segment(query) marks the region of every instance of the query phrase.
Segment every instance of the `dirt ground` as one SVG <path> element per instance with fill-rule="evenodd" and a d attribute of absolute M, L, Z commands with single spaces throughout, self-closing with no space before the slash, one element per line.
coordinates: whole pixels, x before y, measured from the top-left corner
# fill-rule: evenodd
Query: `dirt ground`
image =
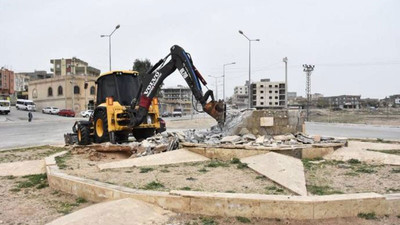
<path fill-rule="evenodd" d="M 304 163 L 307 188 L 309 194 L 316 195 L 347 193 L 375 192 L 380 194 L 391 193 L 400 193 L 400 166 L 395 166 L 383 165 L 379 166 L 362 163 L 357 160 L 350 160 L 346 162 L 340 161 L 317 161 L 303 160 L 303 165 Z"/>
<path fill-rule="evenodd" d="M 67 194 L 56 191 L 48 187 L 47 179 L 45 174 L 22 177 L 14 177 L 10 176 L 6 177 L 0 177 L 0 224 L 17 225 L 29 224 L 30 225 L 38 225 L 50 222 L 59 217 L 90 205 L 91 203 L 83 199 Z"/>
<path fill-rule="evenodd" d="M 341 123 L 353 123 L 358 124 L 381 125 L 396 126 L 400 126 L 400 108 L 392 108 L 388 110 L 383 108 L 374 110 L 364 109 L 354 110 L 350 109 L 335 111 L 327 109 L 311 109 L 310 120 L 314 122 Z"/>
<path fill-rule="evenodd" d="M 0 151 L 0 163 L 15 162 L 19 161 L 36 160 L 42 159 L 48 156 L 64 150 L 66 149 L 62 147 L 57 147 L 51 146 L 45 145 L 47 146 L 42 146 L 29 148 L 13 149 L 15 150 Z"/>
<path fill-rule="evenodd" d="M 239 225 L 243 224 L 262 225 L 395 225 L 400 224 L 400 216 L 393 216 L 373 217 L 368 219 L 362 218 L 363 216 L 351 218 L 326 219 L 320 220 L 300 220 L 278 219 L 261 219 L 257 218 L 235 217 L 225 218 L 227 217 L 210 217 L 182 214 L 172 218 L 165 224 L 182 225 Z"/>
<path fill-rule="evenodd" d="M 243 164 L 237 163 L 218 161 L 178 164 L 174 165 L 156 166 L 141 168 L 136 168 L 114 169 L 99 171 L 96 164 L 110 161 L 110 158 L 103 161 L 90 161 L 87 154 L 68 156 L 62 167 L 64 171 L 69 174 L 96 180 L 112 184 L 116 184 L 137 189 L 158 190 L 162 191 L 177 190 L 188 190 L 218 192 L 243 193 L 278 194 L 291 195 L 289 191 L 282 188 L 247 167 Z"/>

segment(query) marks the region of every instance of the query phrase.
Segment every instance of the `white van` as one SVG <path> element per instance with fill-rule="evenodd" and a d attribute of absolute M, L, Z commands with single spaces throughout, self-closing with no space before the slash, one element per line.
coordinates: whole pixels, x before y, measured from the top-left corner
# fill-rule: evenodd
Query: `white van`
<path fill-rule="evenodd" d="M 5 114 L 7 115 L 10 111 L 10 101 L 8 100 L 0 100 L 0 114 Z"/>
<path fill-rule="evenodd" d="M 17 98 L 16 109 L 21 110 L 36 111 L 36 106 L 32 100 L 18 99 Z"/>

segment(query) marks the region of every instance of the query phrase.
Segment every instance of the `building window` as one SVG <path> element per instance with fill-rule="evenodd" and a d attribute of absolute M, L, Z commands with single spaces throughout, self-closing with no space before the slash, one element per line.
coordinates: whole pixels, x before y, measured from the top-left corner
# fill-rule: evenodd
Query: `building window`
<path fill-rule="evenodd" d="M 272 96 L 269 96 L 269 99 L 272 99 Z"/>
<path fill-rule="evenodd" d="M 278 85 L 275 85 L 275 88 L 278 88 Z"/>
<path fill-rule="evenodd" d="M 74 94 L 80 94 L 80 90 L 79 86 L 74 86 Z"/>
<path fill-rule="evenodd" d="M 278 91 L 275 91 L 275 93 L 278 93 Z"/>
<path fill-rule="evenodd" d="M 272 102 L 269 102 L 269 105 L 272 105 Z"/>
<path fill-rule="evenodd" d="M 92 86 L 90 88 L 90 95 L 95 95 L 95 88 L 96 87 Z"/>
<path fill-rule="evenodd" d="M 269 85 L 269 88 L 272 88 L 272 85 Z"/>
<path fill-rule="evenodd" d="M 58 96 L 64 95 L 63 94 L 63 90 L 62 86 L 59 86 L 58 89 Z"/>
<path fill-rule="evenodd" d="M 260 88 L 263 88 L 264 86 L 265 85 L 260 85 Z"/>
<path fill-rule="evenodd" d="M 260 102 L 260 105 L 264 105 L 264 102 Z"/>
<path fill-rule="evenodd" d="M 260 99 L 264 99 L 264 97 L 262 96 L 260 96 Z"/>
<path fill-rule="evenodd" d="M 272 93 L 271 89 L 269 92 L 270 93 Z"/>
<path fill-rule="evenodd" d="M 53 92 L 51 87 L 49 87 L 48 90 L 48 94 L 49 98 L 51 96 L 53 96 Z"/>
<path fill-rule="evenodd" d="M 275 96 L 275 99 L 278 99 L 278 96 Z"/>
<path fill-rule="evenodd" d="M 260 93 L 263 94 L 265 92 L 261 90 Z"/>
<path fill-rule="evenodd" d="M 278 102 L 275 102 L 275 105 L 278 105 Z"/>

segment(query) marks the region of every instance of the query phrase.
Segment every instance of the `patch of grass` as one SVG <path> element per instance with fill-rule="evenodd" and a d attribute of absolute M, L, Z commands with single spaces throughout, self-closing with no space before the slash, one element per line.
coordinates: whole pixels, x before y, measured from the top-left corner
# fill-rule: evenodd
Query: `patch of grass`
<path fill-rule="evenodd" d="M 219 167 L 226 167 L 230 166 L 226 163 L 222 161 L 217 160 L 213 160 L 206 165 L 208 167 L 214 168 Z"/>
<path fill-rule="evenodd" d="M 382 143 L 384 142 L 384 139 L 380 138 L 377 138 L 377 142 Z"/>
<path fill-rule="evenodd" d="M 203 169 L 199 169 L 198 172 L 200 172 L 205 173 L 209 171 L 205 168 L 201 168 Z"/>
<path fill-rule="evenodd" d="M 278 193 L 280 193 L 284 192 L 284 190 L 275 186 L 269 186 L 265 187 L 266 190 Z"/>
<path fill-rule="evenodd" d="M 255 179 L 265 179 L 265 176 L 261 175 L 258 175 L 258 177 L 257 175 Z"/>
<path fill-rule="evenodd" d="M 395 168 L 392 168 L 391 173 L 400 173 L 400 167 L 399 169 Z"/>
<path fill-rule="evenodd" d="M 392 188 L 387 189 L 388 192 L 393 192 L 391 193 L 395 192 L 394 193 L 400 192 L 400 189 Z"/>
<path fill-rule="evenodd" d="M 66 169 L 68 167 L 66 163 L 66 161 L 72 157 L 71 153 L 69 152 L 67 153 L 62 156 L 57 157 L 55 158 L 56 162 L 57 166 L 58 164 L 59 169 Z"/>
<path fill-rule="evenodd" d="M 200 221 L 201 221 L 203 225 L 218 225 L 218 221 L 217 223 L 213 218 L 209 217 L 200 217 Z"/>
<path fill-rule="evenodd" d="M 164 173 L 168 173 L 171 172 L 167 169 L 161 169 L 160 172 Z"/>
<path fill-rule="evenodd" d="M 79 197 L 77 198 L 76 199 L 76 203 L 79 204 L 85 203 L 88 201 L 86 199 Z"/>
<path fill-rule="evenodd" d="M 305 169 L 307 170 L 311 169 L 311 168 L 313 164 L 309 162 L 312 160 L 308 159 L 302 159 L 302 162 Z"/>
<path fill-rule="evenodd" d="M 381 150 L 367 149 L 369 151 L 379 152 L 389 154 L 400 155 L 400 149 L 385 150 Z"/>
<path fill-rule="evenodd" d="M 229 190 L 225 191 L 225 193 L 236 193 L 236 192 L 232 190 Z"/>
<path fill-rule="evenodd" d="M 346 176 L 358 176 L 359 174 L 355 172 L 347 172 L 343 174 Z"/>
<path fill-rule="evenodd" d="M 368 220 L 376 220 L 377 218 L 375 213 L 373 212 L 371 213 L 360 213 L 357 215 L 360 219 L 361 218 Z"/>
<path fill-rule="evenodd" d="M 339 194 L 343 194 L 343 192 L 336 190 L 328 186 L 323 186 L 311 185 L 307 185 L 307 190 L 311 193 L 315 195 L 324 195 Z"/>
<path fill-rule="evenodd" d="M 145 167 L 141 167 L 140 169 L 140 173 L 147 173 L 154 170 L 153 168 Z"/>
<path fill-rule="evenodd" d="M 242 223 L 251 223 L 251 220 L 245 217 L 238 216 L 237 215 L 236 220 Z"/>
<path fill-rule="evenodd" d="M 26 188 L 37 187 L 37 189 L 40 189 L 48 186 L 47 181 L 47 175 L 45 174 L 39 174 L 35 175 L 29 175 L 21 177 L 26 179 L 22 181 L 18 181 L 17 189 L 18 188 Z"/>
<path fill-rule="evenodd" d="M 347 161 L 347 162 L 351 164 L 361 164 L 361 162 L 357 159 L 352 159 L 354 158 L 350 159 Z"/>
<path fill-rule="evenodd" d="M 67 214 L 71 213 L 74 207 L 76 207 L 80 204 L 75 203 L 61 202 L 57 209 L 57 211 L 58 213 Z"/>
<path fill-rule="evenodd" d="M 164 185 L 163 184 L 156 181 L 153 181 L 149 183 L 144 186 L 143 189 L 148 190 L 154 190 L 162 188 L 164 188 Z"/>
<path fill-rule="evenodd" d="M 232 158 L 230 162 L 232 164 L 237 164 L 241 163 L 240 159 L 236 158 Z"/>
<path fill-rule="evenodd" d="M 4 177 L 9 180 L 15 179 L 16 177 L 11 175 L 9 176 Z"/>
<path fill-rule="evenodd" d="M 187 190 L 187 191 L 191 190 L 191 188 L 187 186 L 180 188 L 180 190 Z"/>
<path fill-rule="evenodd" d="M 243 169 L 248 168 L 248 164 L 246 163 L 239 162 L 241 163 L 237 164 L 237 169 Z"/>
<path fill-rule="evenodd" d="M 371 174 L 372 173 L 376 173 L 376 170 L 372 169 L 371 167 L 367 165 L 362 165 L 364 166 L 361 166 L 357 168 L 356 167 L 354 171 L 356 172 L 363 173 Z"/>

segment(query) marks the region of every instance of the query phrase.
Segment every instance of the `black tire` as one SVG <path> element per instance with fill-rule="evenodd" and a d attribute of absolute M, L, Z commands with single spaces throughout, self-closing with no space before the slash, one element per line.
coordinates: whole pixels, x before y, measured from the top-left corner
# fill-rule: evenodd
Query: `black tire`
<path fill-rule="evenodd" d="M 108 124 L 107 117 L 106 109 L 97 109 L 94 116 L 94 141 L 97 143 L 108 142 L 109 140 Z M 100 131 L 102 127 L 102 132 L 100 132 Z"/>
<path fill-rule="evenodd" d="M 137 139 L 135 140 L 140 140 L 145 139 L 149 137 L 154 136 L 156 128 L 134 128 L 132 132 L 133 136 Z"/>
<path fill-rule="evenodd" d="M 77 129 L 78 137 L 78 144 L 81 145 L 86 145 L 90 144 L 90 128 L 87 126 L 82 125 L 78 125 L 78 131 Z"/>

